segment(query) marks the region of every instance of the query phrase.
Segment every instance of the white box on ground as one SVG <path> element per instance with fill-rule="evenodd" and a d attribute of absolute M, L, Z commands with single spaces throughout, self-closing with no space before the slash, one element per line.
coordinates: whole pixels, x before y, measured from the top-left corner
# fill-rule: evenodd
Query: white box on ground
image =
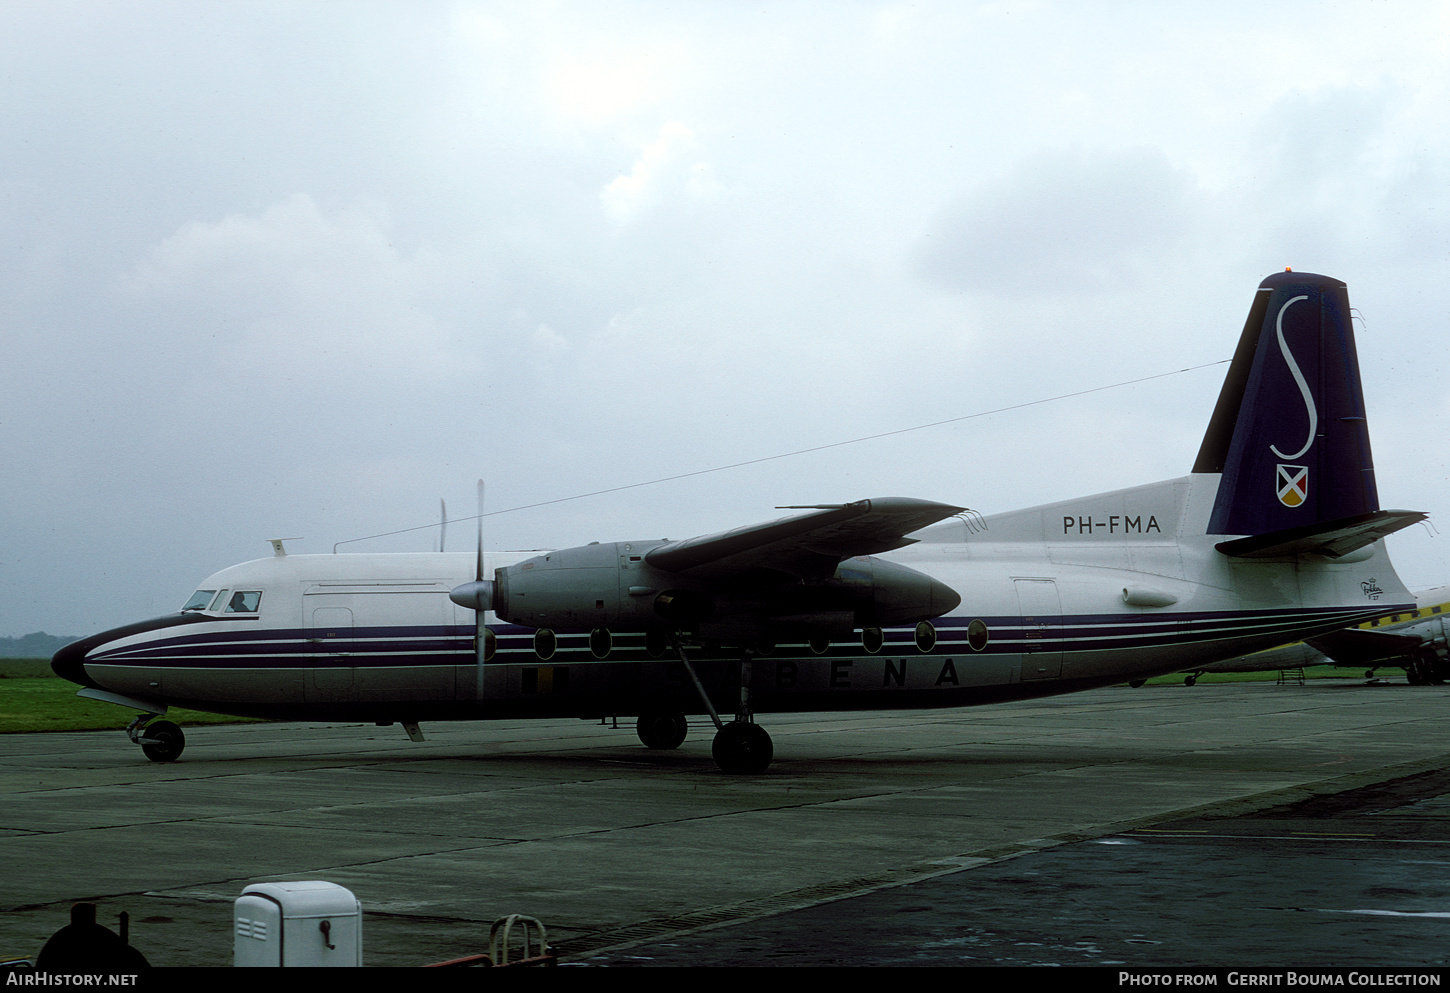
<path fill-rule="evenodd" d="M 360 902 L 344 887 L 325 881 L 260 882 L 248 885 L 234 904 L 234 967 L 362 967 L 362 918 Z"/>

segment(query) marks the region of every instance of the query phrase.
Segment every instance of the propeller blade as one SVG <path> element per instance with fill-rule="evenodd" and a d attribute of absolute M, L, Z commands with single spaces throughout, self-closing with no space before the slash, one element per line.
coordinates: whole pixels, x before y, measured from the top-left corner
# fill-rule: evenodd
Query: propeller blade
<path fill-rule="evenodd" d="M 492 601 L 492 583 L 484 580 L 483 524 L 485 484 L 480 478 L 477 482 L 477 545 L 475 579 L 475 598 L 477 602 L 475 609 L 476 626 L 475 635 L 476 677 L 476 699 L 481 702 L 484 697 L 484 667 L 486 659 L 492 656 L 490 641 L 493 635 L 485 623 L 485 611 Z M 482 596 L 485 584 L 487 585 L 487 600 Z"/>
<path fill-rule="evenodd" d="M 449 597 L 452 602 L 475 611 L 475 632 L 474 645 L 476 664 L 476 698 L 481 701 L 484 696 L 484 663 L 493 658 L 496 648 L 496 635 L 485 623 L 486 611 L 493 609 L 494 591 L 494 580 L 483 578 L 485 570 L 484 562 L 482 517 L 484 512 L 484 480 L 478 480 L 478 528 L 475 577 L 474 581 L 463 583 L 449 591 Z"/>

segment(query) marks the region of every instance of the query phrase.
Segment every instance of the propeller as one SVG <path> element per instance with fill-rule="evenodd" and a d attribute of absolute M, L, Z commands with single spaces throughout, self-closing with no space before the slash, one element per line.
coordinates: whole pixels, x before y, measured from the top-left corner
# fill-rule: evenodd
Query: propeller
<path fill-rule="evenodd" d="M 440 496 L 440 515 L 441 521 L 440 525 L 439 552 L 441 553 L 446 551 L 446 534 L 447 518 L 446 503 Z"/>
<path fill-rule="evenodd" d="M 494 594 L 494 581 L 484 579 L 483 527 L 482 520 L 484 509 L 484 482 L 481 478 L 477 483 L 478 521 L 475 579 L 452 589 L 449 595 L 453 603 L 475 610 L 475 633 L 474 644 L 476 663 L 476 681 L 477 699 L 482 700 L 484 693 L 484 664 L 493 657 L 496 647 L 496 635 L 485 625 L 485 611 L 492 609 Z"/>

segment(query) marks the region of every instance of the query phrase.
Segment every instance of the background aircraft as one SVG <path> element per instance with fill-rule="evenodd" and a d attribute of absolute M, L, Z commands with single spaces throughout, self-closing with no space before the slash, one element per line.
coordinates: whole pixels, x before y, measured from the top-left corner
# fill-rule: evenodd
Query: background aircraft
<path fill-rule="evenodd" d="M 1415 607 L 1386 614 L 1345 629 L 1254 654 L 1206 666 L 1188 674 L 1184 682 L 1191 686 L 1203 672 L 1245 672 L 1295 669 L 1319 665 L 1366 668 L 1365 678 L 1372 678 L 1379 667 L 1403 668 L 1411 685 L 1438 685 L 1450 678 L 1450 641 L 1445 622 L 1446 611 L 1450 611 L 1450 587 L 1438 587 L 1415 594 Z"/>
<path fill-rule="evenodd" d="M 152 759 L 173 760 L 184 746 L 179 727 L 152 719 L 171 705 L 278 718 L 401 722 L 415 738 L 420 720 L 636 714 L 638 735 L 648 747 L 676 747 L 686 735 L 685 713 L 708 713 L 716 726 L 712 755 L 727 772 L 764 772 L 774 753 L 770 737 L 754 720 L 759 712 L 961 706 L 1074 691 L 1198 667 L 1413 608 L 1379 540 L 1425 515 L 1379 508 L 1345 285 L 1329 277 L 1285 271 L 1261 282 L 1192 472 L 1182 478 L 986 517 L 953 505 L 896 497 L 804 508 L 804 514 L 681 541 L 653 539 L 600 543 L 497 560 L 451 555 L 284 555 L 236 566 L 210 577 L 180 613 L 94 635 L 57 652 L 52 667 L 90 695 L 142 711 L 128 731 Z"/>

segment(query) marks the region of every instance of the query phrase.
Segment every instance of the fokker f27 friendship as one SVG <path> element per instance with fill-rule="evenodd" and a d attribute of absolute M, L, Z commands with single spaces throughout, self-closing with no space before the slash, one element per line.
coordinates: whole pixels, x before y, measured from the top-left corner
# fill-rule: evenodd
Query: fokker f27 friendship
<path fill-rule="evenodd" d="M 953 505 L 891 497 L 804 509 L 809 513 L 686 540 L 633 540 L 498 557 L 462 554 L 285 555 L 284 551 L 210 576 L 180 612 L 97 634 L 58 651 L 52 668 L 91 696 L 142 711 L 127 731 L 153 760 L 173 760 L 184 748 L 180 729 L 157 718 L 171 706 L 266 718 L 400 723 L 416 739 L 418 721 L 629 714 L 647 747 L 676 748 L 687 734 L 686 714 L 709 714 L 717 728 L 712 755 L 725 772 L 762 773 L 772 760 L 773 742 L 755 718 L 758 713 L 963 706 L 1064 693 L 1175 672 L 1341 629 L 1415 605 L 1388 559 L 1382 538 L 1426 516 L 1379 506 L 1346 286 L 1326 276 L 1284 271 L 1261 282 L 1196 461 L 1187 477 L 981 518 Z"/>

